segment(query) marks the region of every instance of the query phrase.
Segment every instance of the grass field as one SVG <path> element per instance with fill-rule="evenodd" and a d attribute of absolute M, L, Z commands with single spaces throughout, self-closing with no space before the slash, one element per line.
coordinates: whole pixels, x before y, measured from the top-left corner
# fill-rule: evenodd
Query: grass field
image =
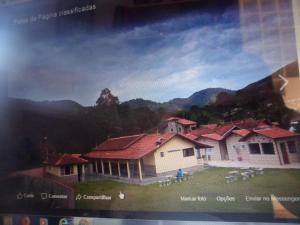
<path fill-rule="evenodd" d="M 113 196 L 111 201 L 98 201 L 84 200 L 76 201 L 76 208 L 119 210 L 164 211 L 218 212 L 251 212 L 272 213 L 272 204 L 270 201 L 252 202 L 245 202 L 245 195 L 252 196 L 266 196 L 270 197 L 270 194 L 287 197 L 294 196 L 300 196 L 300 170 L 286 169 L 266 169 L 264 175 L 258 175 L 246 181 L 241 180 L 227 184 L 224 179 L 230 168 L 211 168 L 194 174 L 191 180 L 180 183 L 176 183 L 166 187 L 161 187 L 157 184 L 143 186 L 126 184 L 114 181 L 100 181 L 79 183 L 75 187 L 76 194 L 100 195 L 104 194 Z M 207 196 L 207 202 L 202 202 L 198 201 L 194 202 L 184 202 L 180 200 L 180 196 Z M 300 215 L 300 202 L 293 203 L 289 202 L 281 202 L 286 208 L 295 214 Z M 215 201 L 217 196 L 228 196 L 235 196 L 236 201 L 228 203 Z M 125 193 L 125 200 L 119 200 L 118 194 L 120 191 Z"/>

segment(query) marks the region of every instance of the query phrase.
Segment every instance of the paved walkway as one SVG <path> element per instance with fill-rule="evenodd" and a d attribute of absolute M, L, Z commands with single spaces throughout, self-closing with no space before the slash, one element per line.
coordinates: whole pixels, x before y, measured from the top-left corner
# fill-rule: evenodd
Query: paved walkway
<path fill-rule="evenodd" d="M 300 169 L 300 163 L 294 163 L 282 165 L 262 165 L 245 162 L 229 161 L 209 161 L 208 164 L 209 166 L 220 167 L 238 168 L 245 167 L 265 168 L 271 168 L 288 169 Z"/>

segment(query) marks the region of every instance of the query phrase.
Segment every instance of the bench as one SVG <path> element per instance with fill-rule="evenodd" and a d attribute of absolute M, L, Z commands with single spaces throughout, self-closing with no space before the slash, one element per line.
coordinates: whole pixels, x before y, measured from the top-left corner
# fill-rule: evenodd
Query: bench
<path fill-rule="evenodd" d="M 233 176 L 227 176 L 225 177 L 226 183 L 231 183 L 237 180 L 237 177 Z"/>

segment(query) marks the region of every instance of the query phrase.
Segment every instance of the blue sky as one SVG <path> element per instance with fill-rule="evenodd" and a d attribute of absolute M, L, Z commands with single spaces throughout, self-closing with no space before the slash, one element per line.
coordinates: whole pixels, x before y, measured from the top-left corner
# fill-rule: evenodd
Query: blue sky
<path fill-rule="evenodd" d="M 45 41 L 15 45 L 14 65 L 9 69 L 10 79 L 10 96 L 39 100 L 53 100 L 70 99 L 78 102 L 83 105 L 93 105 L 103 88 L 108 88 L 123 101 L 136 98 L 142 98 L 162 102 L 179 97 L 187 97 L 197 91 L 211 87 L 221 87 L 236 90 L 241 88 L 268 75 L 282 66 L 296 59 L 296 52 L 290 51 L 283 61 L 279 53 L 275 51 L 270 51 L 269 55 L 261 55 L 262 42 L 258 35 L 254 35 L 250 40 L 244 43 L 239 22 L 239 12 L 229 9 L 221 14 L 214 12 L 209 12 L 185 14 L 155 23 L 151 23 L 120 30 L 108 30 L 88 35 L 79 32 L 75 35 L 65 36 Z M 246 28 L 248 33 L 259 33 L 259 26 L 252 25 Z M 270 43 L 276 44 L 271 35 L 264 38 Z"/>

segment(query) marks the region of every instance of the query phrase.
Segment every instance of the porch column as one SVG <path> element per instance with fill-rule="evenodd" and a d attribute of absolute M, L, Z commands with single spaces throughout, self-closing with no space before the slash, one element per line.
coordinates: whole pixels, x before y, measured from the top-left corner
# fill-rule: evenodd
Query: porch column
<path fill-rule="evenodd" d="M 109 172 L 111 176 L 112 174 L 111 161 L 110 162 L 109 160 Z"/>
<path fill-rule="evenodd" d="M 104 167 L 103 160 L 101 160 L 101 165 L 102 171 L 102 175 L 104 175 Z"/>
<path fill-rule="evenodd" d="M 280 152 L 279 147 L 281 146 L 278 146 L 278 142 L 275 141 L 273 144 L 275 145 L 276 152 L 277 152 L 280 165 L 283 165 L 283 160 L 281 155 Z"/>
<path fill-rule="evenodd" d="M 89 174 L 93 174 L 94 173 L 93 168 L 93 161 L 91 161 L 88 165 L 88 170 Z"/>
<path fill-rule="evenodd" d="M 95 169 L 97 175 L 98 173 L 98 163 L 96 159 L 95 161 Z"/>
<path fill-rule="evenodd" d="M 141 161 L 139 158 L 138 162 L 139 176 L 141 182 L 143 179 L 142 174 Z"/>
<path fill-rule="evenodd" d="M 131 176 L 130 172 L 130 168 L 129 161 L 126 161 L 127 167 L 127 173 L 129 179 Z"/>
<path fill-rule="evenodd" d="M 81 166 L 82 170 L 82 181 L 86 180 L 85 179 L 85 164 L 82 164 L 82 168 Z"/>
<path fill-rule="evenodd" d="M 121 176 L 120 165 L 119 161 L 117 161 L 118 169 L 118 174 L 120 178 Z"/>

